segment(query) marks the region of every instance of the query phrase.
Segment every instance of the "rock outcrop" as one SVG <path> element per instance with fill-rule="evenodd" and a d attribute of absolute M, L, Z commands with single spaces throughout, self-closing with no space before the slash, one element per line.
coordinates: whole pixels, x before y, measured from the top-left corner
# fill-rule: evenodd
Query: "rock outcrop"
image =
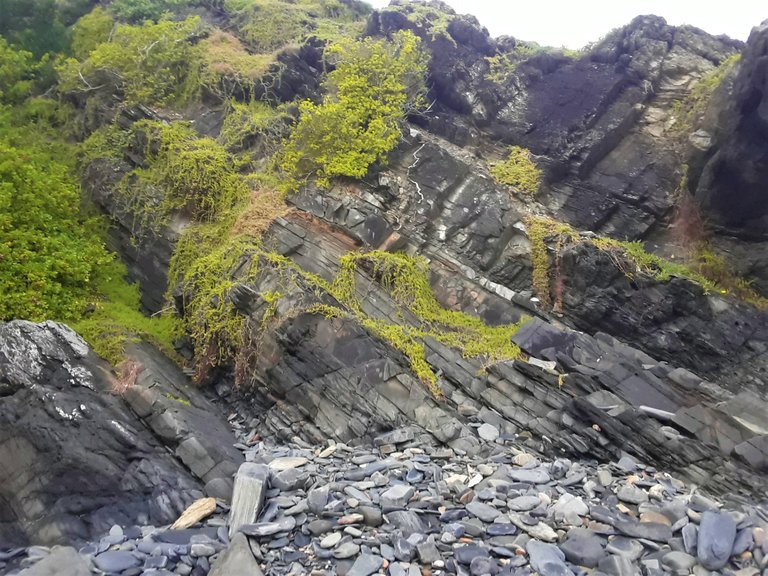
<path fill-rule="evenodd" d="M 4 547 L 27 544 L 77 543 L 95 537 L 116 524 L 123 525 L 172 522 L 188 504 L 202 495 L 203 486 L 196 476 L 225 493 L 241 457 L 231 446 L 234 441 L 230 428 L 215 416 L 215 410 L 196 392 L 170 388 L 169 380 L 179 382 L 178 371 L 171 373 L 155 351 L 145 349 L 135 355 L 147 365 L 130 364 L 122 379 L 113 375 L 107 365 L 93 354 L 83 340 L 65 325 L 49 322 L 41 324 L 17 321 L 0 324 L 0 520 L 0 538 Z M 120 396 L 141 397 L 144 402 L 140 416 L 152 419 L 151 427 L 144 427 Z M 198 413 L 194 431 L 204 444 L 216 443 L 215 450 L 193 449 L 196 438 L 183 425 Z M 200 466 L 213 458 L 218 458 L 218 474 Z M 178 461 L 164 446 L 177 444 Z"/>

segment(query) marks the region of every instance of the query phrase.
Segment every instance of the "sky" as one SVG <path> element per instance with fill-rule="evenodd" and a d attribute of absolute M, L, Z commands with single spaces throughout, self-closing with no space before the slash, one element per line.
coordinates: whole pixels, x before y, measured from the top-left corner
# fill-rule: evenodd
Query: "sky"
<path fill-rule="evenodd" d="M 663 17 L 672 25 L 690 24 L 713 34 L 725 34 L 735 39 L 746 40 L 752 28 L 768 18 L 768 2 L 757 0 L 645 0 L 639 1 L 611 0 L 445 0 L 459 13 L 474 14 L 493 36 L 509 35 L 522 40 L 537 42 L 542 45 L 577 49 L 592 41 L 597 40 L 614 28 L 627 24 L 636 16 L 642 14 L 655 14 Z M 367 0 L 376 7 L 389 5 L 389 0 Z"/>

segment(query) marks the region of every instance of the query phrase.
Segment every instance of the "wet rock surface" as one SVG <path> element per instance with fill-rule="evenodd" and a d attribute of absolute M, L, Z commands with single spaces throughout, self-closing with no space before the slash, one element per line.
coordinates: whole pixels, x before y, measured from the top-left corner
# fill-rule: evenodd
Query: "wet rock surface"
<path fill-rule="evenodd" d="M 107 366 L 92 353 L 82 339 L 66 326 L 51 322 L 36 325 L 22 320 L 0 324 L 0 379 L 3 389 L 0 399 L 0 539 L 5 545 L 71 543 L 91 538 L 117 523 L 171 522 L 187 504 L 201 495 L 201 486 L 136 419 L 115 392 L 118 383 Z"/>

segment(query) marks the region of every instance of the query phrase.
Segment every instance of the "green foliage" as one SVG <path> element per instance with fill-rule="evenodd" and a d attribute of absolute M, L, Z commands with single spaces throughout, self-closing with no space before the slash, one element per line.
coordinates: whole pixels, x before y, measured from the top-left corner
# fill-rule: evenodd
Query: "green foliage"
<path fill-rule="evenodd" d="M 124 179 L 120 192 L 129 208 L 140 219 L 139 229 L 164 225 L 172 213 L 182 211 L 198 221 L 214 221 L 231 210 L 246 199 L 248 191 L 241 177 L 236 173 L 233 158 L 224 148 L 213 139 L 200 137 L 184 122 L 167 123 L 150 121 L 142 121 L 134 124 L 133 128 L 138 133 L 142 133 L 148 140 L 145 152 L 149 168 L 135 170 Z"/>
<path fill-rule="evenodd" d="M 63 52 L 68 44 L 67 32 L 59 17 L 55 0 L 0 0 L 0 36 L 5 37 L 8 41 L 33 54 L 36 59 L 47 53 Z"/>
<path fill-rule="evenodd" d="M 283 47 L 299 43 L 309 36 L 315 35 L 323 39 L 341 38 L 344 31 L 350 31 L 350 25 L 364 22 L 364 18 L 369 12 L 369 8 L 359 2 L 342 2 L 336 0 L 224 0 L 225 10 L 230 13 L 238 28 L 239 35 L 255 52 L 268 53 Z"/>
<path fill-rule="evenodd" d="M 493 164 L 489 170 L 497 182 L 508 185 L 512 187 L 519 192 L 528 195 L 534 195 L 538 192 L 541 182 L 542 172 L 531 159 L 530 152 L 526 149 L 518 146 L 514 146 L 510 148 L 508 157 L 503 161 Z"/>
<path fill-rule="evenodd" d="M 418 38 L 409 32 L 397 32 L 390 41 L 369 39 L 358 41 L 348 40 L 331 46 L 326 50 L 336 66 L 324 84 L 327 95 L 321 105 L 306 100 L 300 104 L 300 120 L 293 131 L 280 160 L 280 165 L 294 187 L 300 178 L 315 175 L 319 184 L 327 186 L 330 178 L 337 176 L 363 177 L 372 163 L 385 160 L 386 154 L 396 146 L 401 136 L 401 124 L 407 111 L 422 104 L 425 91 L 426 52 L 422 52 Z"/>
<path fill-rule="evenodd" d="M 465 357 L 482 357 L 487 364 L 517 359 L 521 356 L 521 351 L 511 340 L 521 324 L 514 324 L 492 327 L 487 325 L 480 319 L 461 312 L 444 309 L 436 300 L 429 281 L 427 260 L 400 253 L 374 251 L 365 253 L 349 253 L 341 258 L 339 275 L 329 287 L 330 293 L 365 327 L 403 353 L 409 358 L 412 370 L 430 389 L 436 397 L 441 395 L 436 383 L 436 377 L 426 358 L 424 339 L 431 338 L 460 350 Z M 355 280 L 357 268 L 367 266 L 398 305 L 413 316 L 414 326 L 403 323 L 390 323 L 373 318 L 365 313 L 357 292 Z M 320 310 L 328 315 L 330 309 Z"/>
<path fill-rule="evenodd" d="M 210 90 L 224 98 L 236 91 L 243 93 L 252 92 L 256 84 L 268 70 L 270 66 L 276 62 L 275 54 L 252 54 L 246 51 L 239 39 L 231 34 L 220 30 L 216 30 L 200 43 L 203 58 L 202 83 L 206 85 Z"/>
<path fill-rule="evenodd" d="M 60 79 L 59 89 L 63 91 L 74 90 L 91 91 L 105 86 L 122 91 L 128 103 L 165 104 L 171 101 L 183 102 L 196 95 L 199 89 L 199 78 L 201 62 L 200 49 L 192 41 L 200 31 L 200 21 L 197 16 L 179 22 L 165 21 L 134 26 L 122 24 L 116 26 L 109 41 L 97 45 L 83 62 L 70 58 L 62 62 L 58 68 Z"/>
<path fill-rule="evenodd" d="M 229 150 L 234 151 L 241 151 L 248 150 L 253 157 L 263 157 L 272 153 L 280 145 L 292 118 L 281 108 L 276 109 L 264 103 L 257 101 L 242 103 L 231 100 L 228 106 L 228 111 L 217 140 Z"/>
<path fill-rule="evenodd" d="M 114 0 L 110 6 L 110 8 L 119 19 L 133 23 L 141 23 L 148 20 L 152 21 L 156 21 L 166 14 L 170 13 L 175 9 L 190 4 L 194 3 L 189 0 Z"/>
<path fill-rule="evenodd" d="M 72 323 L 72 327 L 85 338 L 97 354 L 115 366 L 124 359 L 125 347 L 128 342 L 140 339 L 152 342 L 171 358 L 176 358 L 173 343 L 173 338 L 177 331 L 176 319 L 169 316 L 159 316 L 147 317 L 140 310 L 140 293 L 137 285 L 125 282 L 126 270 L 124 265 L 117 260 L 111 260 L 100 267 L 95 276 L 94 288 L 97 294 L 93 299 L 93 310 L 81 318 Z"/>
<path fill-rule="evenodd" d="M 448 31 L 448 26 L 453 19 L 452 16 L 440 8 L 425 4 L 420 4 L 413 2 L 408 2 L 389 6 L 381 8 L 381 12 L 397 12 L 405 15 L 409 21 L 418 27 L 419 31 L 430 36 L 433 41 L 442 38 L 446 39 L 450 42 L 455 45 L 455 41 Z"/>
<path fill-rule="evenodd" d="M 110 124 L 106 124 L 94 131 L 79 147 L 79 158 L 81 166 L 86 166 L 97 159 L 108 159 L 117 160 L 122 159 L 133 135 L 130 131 L 121 129 L 119 125 L 115 123 Z"/>
<path fill-rule="evenodd" d="M 35 65 L 32 53 L 11 47 L 4 38 L 0 37 L 0 103 L 18 103 L 24 100 L 29 94 L 33 84 L 32 79 L 34 75 Z"/>
<path fill-rule="evenodd" d="M 707 245 L 702 244 L 687 263 L 673 262 L 646 251 L 642 241 L 624 241 L 603 237 L 580 237 L 577 231 L 568 225 L 545 217 L 529 216 L 526 221 L 531 249 L 531 256 L 533 271 L 533 288 L 543 305 L 551 307 L 551 270 L 548 246 L 554 239 L 556 256 L 564 246 L 582 241 L 589 242 L 612 257 L 617 269 L 629 277 L 641 274 L 663 283 L 674 277 L 685 278 L 700 285 L 706 292 L 731 293 L 745 301 L 760 308 L 768 308 L 768 300 L 757 294 L 747 282 L 733 274 L 722 258 L 714 254 Z"/>
<path fill-rule="evenodd" d="M 674 125 L 673 130 L 677 132 L 686 133 L 693 131 L 695 124 L 706 110 L 710 99 L 715 90 L 734 69 L 741 59 L 741 54 L 734 54 L 721 62 L 719 66 L 702 76 L 694 85 L 685 100 L 675 102 L 673 110 Z"/>
<path fill-rule="evenodd" d="M 111 15 L 100 6 L 96 6 L 91 12 L 85 15 L 76 22 L 72 30 L 72 41 L 71 45 L 72 53 L 78 60 L 85 60 L 91 52 L 99 45 L 108 41 L 111 33 L 115 25 L 115 22 Z"/>
<path fill-rule="evenodd" d="M 54 143 L 47 142 L 44 136 L 29 132 L 35 128 L 28 125 L 9 130 L 7 124 L 0 138 L 0 294 L 0 319 L 24 318 L 36 321 L 51 318 L 66 320 L 75 318 L 82 313 L 93 287 L 94 273 L 110 259 L 99 239 L 97 222 L 84 216 L 80 209 L 79 189 L 64 155 L 59 154 Z"/>

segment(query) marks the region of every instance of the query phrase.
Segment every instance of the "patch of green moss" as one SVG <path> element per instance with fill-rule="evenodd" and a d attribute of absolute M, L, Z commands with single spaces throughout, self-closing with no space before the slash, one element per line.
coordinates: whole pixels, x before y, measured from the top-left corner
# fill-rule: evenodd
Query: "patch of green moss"
<path fill-rule="evenodd" d="M 726 294 L 730 293 L 758 307 L 766 307 L 768 301 L 753 290 L 745 280 L 739 279 L 729 271 L 723 260 L 706 249 L 685 263 L 673 262 L 646 251 L 642 241 L 622 241 L 605 237 L 581 237 L 577 231 L 568 225 L 545 217 L 529 216 L 526 221 L 531 249 L 531 256 L 533 271 L 533 288 L 542 303 L 546 306 L 551 306 L 551 269 L 548 244 L 554 239 L 556 255 L 566 245 L 578 242 L 589 242 L 599 249 L 611 255 L 618 269 L 630 277 L 640 273 L 659 282 L 665 282 L 674 277 L 682 277 L 698 284 L 707 292 Z"/>
<path fill-rule="evenodd" d="M 176 396 L 169 392 L 165 392 L 165 397 L 172 401 L 177 402 L 183 404 L 187 406 L 191 406 L 192 405 L 190 401 L 184 398 Z"/>
<path fill-rule="evenodd" d="M 672 128 L 675 132 L 686 133 L 693 131 L 695 124 L 706 110 L 710 99 L 716 89 L 733 70 L 741 58 L 741 54 L 734 54 L 721 62 L 716 68 L 705 74 L 696 82 L 685 99 L 675 102 L 673 109 L 674 124 Z"/>
<path fill-rule="evenodd" d="M 213 139 L 199 136 L 184 122 L 139 121 L 133 125 L 133 132 L 146 138 L 145 155 L 148 167 L 135 169 L 123 178 L 118 190 L 125 207 L 135 218 L 134 228 L 138 236 L 142 236 L 145 231 L 159 228 L 167 223 L 172 214 L 182 212 L 199 222 L 215 222 L 248 198 L 248 189 L 241 175 L 236 172 L 235 158 Z"/>
<path fill-rule="evenodd" d="M 98 295 L 92 302 L 93 310 L 72 324 L 73 329 L 83 336 L 97 354 L 112 364 L 117 366 L 124 358 L 126 343 L 139 339 L 150 341 L 171 358 L 177 358 L 173 343 L 177 328 L 175 319 L 168 315 L 145 316 L 140 309 L 140 297 L 138 285 L 127 283 L 125 267 L 120 261 L 114 260 L 99 270 L 95 283 L 95 287 Z"/>
<path fill-rule="evenodd" d="M 520 324 L 490 327 L 480 319 L 461 312 L 445 309 L 436 300 L 428 278 L 428 267 L 425 260 L 400 253 L 373 251 L 362 253 L 349 253 L 341 258 L 339 275 L 329 287 L 329 291 L 360 324 L 405 354 L 409 359 L 413 371 L 429 388 L 434 395 L 440 396 L 434 372 L 426 359 L 424 338 L 432 338 L 448 346 L 459 349 L 465 357 L 481 357 L 488 364 L 520 358 L 521 351 L 512 341 L 512 337 L 519 328 Z M 391 323 L 373 318 L 364 313 L 357 291 L 355 280 L 357 267 L 366 267 L 401 307 L 412 315 L 416 322 L 413 326 L 406 323 Z"/>
<path fill-rule="evenodd" d="M 541 184 L 542 172 L 531 158 L 530 152 L 526 149 L 519 146 L 512 146 L 506 159 L 491 165 L 490 172 L 497 182 L 510 186 L 520 193 L 528 195 L 535 195 L 538 191 Z"/>

